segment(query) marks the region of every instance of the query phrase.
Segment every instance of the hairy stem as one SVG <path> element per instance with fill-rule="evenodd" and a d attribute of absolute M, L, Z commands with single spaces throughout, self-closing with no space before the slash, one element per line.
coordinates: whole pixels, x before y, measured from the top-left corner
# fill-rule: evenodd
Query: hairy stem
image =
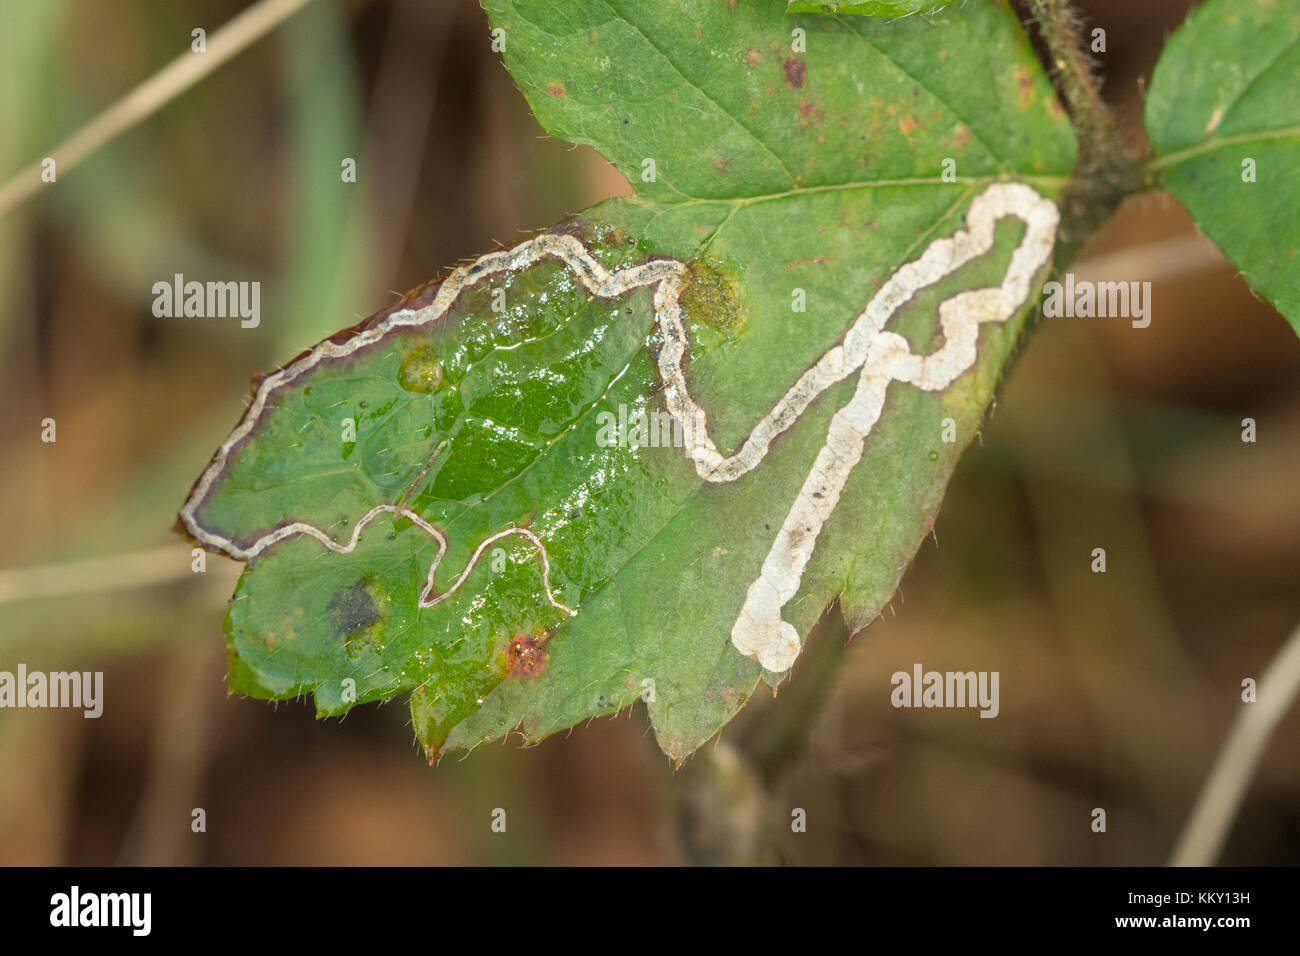
<path fill-rule="evenodd" d="M 1026 0 L 1048 50 L 1053 78 L 1070 114 L 1078 143 L 1078 157 L 1073 177 L 1058 200 L 1062 214 L 1060 233 L 1061 247 L 1069 256 L 1113 211 L 1125 197 L 1143 188 L 1143 175 L 1139 159 L 1128 155 L 1114 114 L 1101 97 L 1092 59 L 1081 44 L 1082 21 L 1066 0 Z"/>

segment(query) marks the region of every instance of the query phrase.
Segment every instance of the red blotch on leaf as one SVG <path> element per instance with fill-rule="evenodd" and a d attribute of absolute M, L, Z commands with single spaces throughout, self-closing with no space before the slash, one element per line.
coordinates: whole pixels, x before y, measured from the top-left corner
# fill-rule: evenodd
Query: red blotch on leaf
<path fill-rule="evenodd" d="M 799 89 L 804 86 L 806 74 L 806 64 L 802 58 L 791 56 L 782 61 L 787 85 L 793 89 Z"/>
<path fill-rule="evenodd" d="M 532 635 L 519 635 L 514 638 L 503 652 L 505 667 L 508 675 L 514 675 L 525 678 L 535 678 L 541 676 L 547 664 L 548 656 L 544 648 L 545 638 Z"/>

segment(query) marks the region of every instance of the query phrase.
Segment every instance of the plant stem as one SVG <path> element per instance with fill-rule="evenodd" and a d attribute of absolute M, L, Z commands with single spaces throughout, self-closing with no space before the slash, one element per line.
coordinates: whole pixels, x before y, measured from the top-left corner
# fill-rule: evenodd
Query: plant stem
<path fill-rule="evenodd" d="M 1252 779 L 1274 730 L 1300 694 L 1300 630 L 1299 626 L 1284 644 L 1257 684 L 1257 701 L 1242 707 L 1169 862 L 1174 866 L 1210 866 L 1215 864 Z"/>
<path fill-rule="evenodd" d="M 1058 201 L 1062 211 L 1060 234 L 1063 248 L 1068 250 L 1081 244 L 1110 215 L 1123 199 L 1143 187 L 1143 175 L 1139 159 L 1128 155 L 1114 114 L 1102 99 L 1091 59 L 1080 43 L 1082 23 L 1067 0 L 1026 0 L 1049 52 L 1053 76 L 1070 114 L 1078 143 L 1078 157 L 1073 176 Z"/>
<path fill-rule="evenodd" d="M 106 109 L 44 157 L 55 161 L 55 175 L 63 175 L 106 143 L 152 114 L 307 5 L 312 0 L 262 0 L 233 18 L 207 40 L 206 53 L 187 51 Z M 0 187 L 0 219 L 14 210 L 43 187 L 44 160 L 39 160 L 20 172 Z"/>
<path fill-rule="evenodd" d="M 705 746 L 681 773 L 676 810 L 677 830 L 683 852 L 689 862 L 710 865 L 748 865 L 766 861 L 765 835 L 773 819 L 772 801 L 786 772 L 805 750 L 809 735 L 828 697 L 850 638 L 837 604 L 832 605 L 812 630 L 792 680 L 782 683 L 779 697 L 761 718 L 740 729 L 734 741 L 717 740 Z"/>
<path fill-rule="evenodd" d="M 740 746 L 742 751 L 769 790 L 775 786 L 788 766 L 803 751 L 812 728 L 830 693 L 850 638 L 843 618 L 836 604 L 831 606 L 810 635 L 805 653 L 801 655 L 797 672 L 784 684 L 771 712 L 746 734 Z"/>
<path fill-rule="evenodd" d="M 194 578 L 188 546 L 170 544 L 154 548 L 28 567 L 0 569 L 0 605 L 21 601 L 79 596 L 146 588 Z"/>
<path fill-rule="evenodd" d="M 1082 48 L 1078 39 L 1083 25 L 1065 0 L 1028 0 L 1052 59 L 1051 66 L 1081 139 L 1102 140 L 1113 147 L 1119 147 L 1119 136 L 1113 115 L 1102 99 L 1094 73 L 1094 62 Z"/>

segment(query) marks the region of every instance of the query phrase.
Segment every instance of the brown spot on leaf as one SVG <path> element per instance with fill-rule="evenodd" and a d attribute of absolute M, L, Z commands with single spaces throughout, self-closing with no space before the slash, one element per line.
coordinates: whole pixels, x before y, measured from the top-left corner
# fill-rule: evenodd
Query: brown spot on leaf
<path fill-rule="evenodd" d="M 1027 68 L 1022 64 L 1016 67 L 1015 73 L 1018 85 L 1017 105 L 1021 107 L 1027 106 L 1033 100 L 1032 77 Z"/>
<path fill-rule="evenodd" d="M 743 57 L 746 64 L 750 67 L 756 67 L 759 63 L 761 59 L 761 54 L 757 49 L 751 48 L 745 52 Z"/>
<path fill-rule="evenodd" d="M 731 170 L 730 161 L 725 157 L 715 157 L 712 162 L 713 167 L 719 171 L 729 173 Z"/>
<path fill-rule="evenodd" d="M 900 131 L 905 137 L 914 132 L 919 124 L 917 117 L 909 114 L 900 119 L 899 124 Z"/>
<path fill-rule="evenodd" d="M 513 675 L 528 679 L 539 677 L 544 673 L 548 658 L 544 647 L 546 638 L 532 635 L 519 635 L 514 638 L 503 652 L 504 664 L 507 675 Z"/>
<path fill-rule="evenodd" d="M 557 82 L 551 82 L 547 89 L 547 92 L 550 96 L 558 98 L 564 97 L 566 93 L 564 86 Z"/>
<path fill-rule="evenodd" d="M 783 65 L 787 85 L 792 89 L 800 89 L 804 86 L 806 75 L 806 64 L 803 59 L 792 55 L 784 60 Z"/>
<path fill-rule="evenodd" d="M 959 125 L 957 133 L 954 142 L 955 148 L 960 149 L 966 145 L 971 138 L 971 131 L 964 125 Z"/>

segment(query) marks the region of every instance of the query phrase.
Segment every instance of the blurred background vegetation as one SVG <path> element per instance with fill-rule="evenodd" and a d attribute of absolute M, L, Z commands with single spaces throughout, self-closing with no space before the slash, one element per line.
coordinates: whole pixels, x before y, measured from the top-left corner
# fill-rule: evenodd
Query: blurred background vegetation
<path fill-rule="evenodd" d="M 318 722 L 309 705 L 226 698 L 223 615 L 239 566 L 213 555 L 201 576 L 170 526 L 190 484 L 243 409 L 250 372 L 268 370 L 454 263 L 629 188 L 598 155 L 544 137 L 489 44 L 487 21 L 472 0 L 319 0 L 0 221 L 0 509 L 0 668 L 105 670 L 105 716 L 55 711 L 0 712 L 0 864 L 217 863 L 669 863 L 755 859 L 797 863 L 1163 863 L 1240 704 L 1241 678 L 1257 677 L 1300 617 L 1300 341 L 1163 193 L 1132 199 L 1086 250 L 1075 275 L 1153 281 L 1153 324 L 1138 331 L 1122 320 L 1048 319 L 1032 339 L 950 489 L 942 516 L 889 610 L 843 653 L 823 707 L 804 722 L 797 688 L 755 699 L 737 722 L 676 774 L 656 749 L 641 707 L 525 749 L 512 742 L 426 766 L 412 737 L 404 699 Z M 246 6 L 236 0 L 7 0 L 0 9 L 0 182 L 42 155 L 189 46 L 192 28 L 214 31 Z M 1274 736 L 1222 859 L 1229 863 L 1300 863 L 1300 713 L 1294 709 Z M 1142 80 L 1189 2 L 1094 0 L 1078 4 L 1108 35 L 1104 88 L 1139 146 Z M 965 711 L 894 711 L 888 675 L 920 661 L 928 668 L 1000 670 L 1003 712 L 992 722 Z M 176 274 L 262 281 L 262 326 L 244 331 L 235 320 L 153 318 L 151 286 Z M 798 733 L 757 779 L 745 748 L 772 726 Z M 1108 574 L 1089 573 L 1091 548 L 1108 549 Z M 1108 833 L 1090 832 L 1092 807 L 1108 809 Z M 790 833 L 791 808 L 807 809 L 808 833 Z M 1259 443 L 1240 442 L 1242 418 L 1258 420 Z M 508 809 L 508 834 L 490 833 L 494 807 Z M 358 183 L 340 182 L 342 157 L 358 160 Z M 38 440 L 44 417 L 57 419 L 58 443 Z M 190 833 L 192 807 L 207 810 L 207 833 Z M 843 641 L 832 620 L 813 641 Z"/>

